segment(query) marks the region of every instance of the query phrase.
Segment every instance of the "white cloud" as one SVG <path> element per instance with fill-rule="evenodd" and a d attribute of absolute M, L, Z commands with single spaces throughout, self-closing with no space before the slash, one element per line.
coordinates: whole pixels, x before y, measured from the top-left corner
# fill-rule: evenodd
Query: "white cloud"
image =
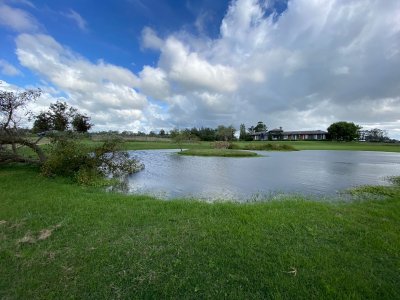
<path fill-rule="evenodd" d="M 32 15 L 25 11 L 20 9 L 11 7 L 7 5 L 0 3 L 0 25 L 10 28 L 15 31 L 20 32 L 34 32 L 39 30 L 40 26 L 36 19 Z"/>
<path fill-rule="evenodd" d="M 161 52 L 160 63 L 160 67 L 166 71 L 170 80 L 179 83 L 181 88 L 190 90 L 197 89 L 203 89 L 215 91 L 232 92 L 236 90 L 237 86 L 235 69 L 221 64 L 213 64 L 203 58 L 196 52 L 192 52 L 181 42 L 172 36 L 166 40 Z"/>
<path fill-rule="evenodd" d="M 327 1 L 293 0 L 289 1 L 287 10 L 280 16 L 266 14 L 266 4 L 256 0 L 238 0 L 232 2 L 221 24 L 220 36 L 213 40 L 203 36 L 195 37 L 184 31 L 170 35 L 161 40 L 153 30 L 147 28 L 148 40 L 157 40 L 153 43 L 146 42 L 148 47 L 160 50 L 160 58 L 155 69 L 164 75 L 163 84 L 168 92 L 169 113 L 176 122 L 189 126 L 212 125 L 220 123 L 251 124 L 263 119 L 270 127 L 282 126 L 287 129 L 326 129 L 331 122 L 342 120 L 357 121 L 360 125 L 375 122 L 388 127 L 398 124 L 400 85 L 400 1 L 388 0 L 383 4 L 373 0 Z M 149 75 L 147 84 L 151 86 Z M 158 95 L 163 93 L 157 89 Z"/>
<path fill-rule="evenodd" d="M 381 128 L 388 130 L 399 138 L 400 84 L 400 2 L 396 0 L 387 0 L 384 5 L 376 0 L 292 0 L 288 2 L 288 9 L 280 16 L 266 14 L 268 6 L 275 1 L 237 0 L 231 3 L 221 23 L 219 37 L 211 39 L 202 33 L 198 37 L 182 30 L 161 38 L 149 26 L 143 29 L 141 38 L 143 50 L 149 49 L 159 51 L 159 60 L 154 66 L 146 66 L 136 75 L 127 69 L 101 61 L 91 62 L 63 46 L 47 35 L 22 34 L 17 39 L 17 55 L 22 65 L 30 69 L 66 93 L 70 102 L 87 110 L 95 116 L 96 129 L 123 129 L 136 130 L 193 126 L 215 126 L 219 124 L 232 124 L 236 126 L 243 122 L 249 126 L 262 119 L 270 128 L 281 126 L 288 130 L 303 129 L 325 129 L 330 123 L 341 120 L 353 121 L 363 125 L 379 124 Z M 30 16 L 14 9 L 13 15 L 19 15 L 20 22 L 0 21 L 4 25 L 21 32 Z M 163 101 L 151 103 L 146 97 Z"/>
<path fill-rule="evenodd" d="M 16 53 L 21 64 L 35 72 L 67 94 L 69 103 L 74 106 L 89 113 L 93 118 L 94 123 L 98 125 L 97 130 L 109 126 L 115 128 L 125 128 L 133 122 L 143 117 L 143 112 L 148 104 L 147 98 L 135 90 L 139 85 L 139 78 L 127 69 L 100 61 L 93 63 L 74 53 L 61 45 L 50 36 L 41 34 L 21 34 L 16 38 L 17 49 Z M 105 114 L 107 116 L 106 121 L 102 123 Z"/>
<path fill-rule="evenodd" d="M 86 31 L 88 30 L 87 25 L 87 21 L 79 14 L 75 11 L 71 9 L 70 10 L 68 13 L 64 13 L 65 16 L 70 19 L 74 21 L 74 22 L 82 31 Z"/>
<path fill-rule="evenodd" d="M 157 50 L 161 48 L 163 44 L 163 43 L 162 39 L 159 38 L 155 32 L 155 31 L 148 27 L 145 27 L 142 31 L 142 46 L 146 48 L 155 49 Z"/>
<path fill-rule="evenodd" d="M 29 6 L 31 8 L 36 8 L 34 4 L 31 2 L 27 0 L 8 0 L 8 2 L 9 2 L 22 5 Z"/>
<path fill-rule="evenodd" d="M 5 75 L 10 76 L 17 76 L 23 74 L 17 68 L 5 60 L 4 59 L 0 59 L 0 72 Z"/>
<path fill-rule="evenodd" d="M 158 68 L 153 68 L 146 65 L 139 74 L 141 79 L 140 86 L 140 90 L 147 95 L 160 100 L 165 100 L 170 94 L 170 87 L 167 78 L 166 73 L 162 69 Z"/>

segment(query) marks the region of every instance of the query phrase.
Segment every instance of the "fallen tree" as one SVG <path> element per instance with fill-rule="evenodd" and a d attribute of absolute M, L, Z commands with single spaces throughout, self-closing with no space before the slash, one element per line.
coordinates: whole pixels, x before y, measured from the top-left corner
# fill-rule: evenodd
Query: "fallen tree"
<path fill-rule="evenodd" d="M 25 117 L 29 117 L 30 112 L 26 110 L 28 105 L 33 102 L 41 95 L 41 89 L 30 89 L 21 92 L 7 91 L 4 90 L 0 91 L 0 163 L 19 162 L 25 162 L 42 164 L 46 161 L 46 156 L 42 149 L 38 145 L 38 143 L 42 137 L 40 137 L 35 141 L 30 140 L 27 136 L 25 131 L 19 127 L 21 120 Z M 28 147 L 37 155 L 36 159 L 29 158 L 21 155 L 18 153 L 17 149 L 23 146 Z"/>
<path fill-rule="evenodd" d="M 27 108 L 29 104 L 37 100 L 41 94 L 41 89 L 32 89 L 20 92 L 0 90 L 0 164 L 16 162 L 21 163 L 33 163 L 41 166 L 42 173 L 46 176 L 66 176 L 74 178 L 78 183 L 88 184 L 99 179 L 107 177 L 118 177 L 141 170 L 144 166 L 134 159 L 130 157 L 128 153 L 120 150 L 118 141 L 114 140 L 107 141 L 97 147 L 89 146 L 75 138 L 77 136 L 71 131 L 65 131 L 70 121 L 66 120 L 62 131 L 52 130 L 40 133 L 36 139 L 28 135 L 27 130 L 21 129 L 20 124 L 25 119 L 34 116 Z M 45 135 L 50 142 L 46 147 L 46 152 L 38 143 Z M 25 151 L 18 151 L 21 147 L 28 147 L 36 157 L 27 156 Z M 89 129 L 93 125 L 88 123 L 91 118 L 78 114 L 84 117 L 87 123 L 85 129 Z M 68 107 L 66 103 L 58 102 L 54 105 L 63 106 L 65 111 Z M 70 110 L 76 114 L 77 110 L 71 107 Z M 47 114 L 52 117 L 51 121 L 55 121 L 52 113 Z"/>

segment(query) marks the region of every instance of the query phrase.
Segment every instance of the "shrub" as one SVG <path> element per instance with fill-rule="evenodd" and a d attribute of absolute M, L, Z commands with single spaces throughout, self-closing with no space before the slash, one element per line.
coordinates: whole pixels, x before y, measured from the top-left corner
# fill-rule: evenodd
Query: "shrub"
<path fill-rule="evenodd" d="M 98 184 L 103 178 L 119 177 L 136 172 L 142 169 L 144 166 L 134 159 L 130 158 L 128 152 L 119 151 L 118 142 L 114 140 L 110 140 L 105 142 L 101 145 L 92 149 L 81 142 L 73 139 L 67 139 L 63 138 L 53 140 L 48 158 L 42 167 L 42 173 L 46 176 L 64 176 L 69 177 L 81 184 L 88 185 Z"/>

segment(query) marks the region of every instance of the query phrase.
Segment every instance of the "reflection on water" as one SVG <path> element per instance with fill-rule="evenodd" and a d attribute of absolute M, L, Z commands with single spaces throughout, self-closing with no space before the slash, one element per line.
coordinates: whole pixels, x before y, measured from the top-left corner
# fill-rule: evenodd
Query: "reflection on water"
<path fill-rule="evenodd" d="M 400 154 L 379 152 L 339 151 L 331 151 L 257 152 L 264 157 L 250 158 L 192 157 L 176 155 L 177 150 L 148 150 L 144 151 L 133 151 L 129 153 L 144 163 L 145 169 L 128 177 L 127 193 L 149 194 L 163 199 L 180 198 L 193 198 L 211 201 L 220 200 L 256 201 L 272 194 L 281 193 L 292 193 L 321 196 L 329 196 L 353 186 L 369 184 L 376 185 L 387 185 L 386 176 L 400 175 Z"/>

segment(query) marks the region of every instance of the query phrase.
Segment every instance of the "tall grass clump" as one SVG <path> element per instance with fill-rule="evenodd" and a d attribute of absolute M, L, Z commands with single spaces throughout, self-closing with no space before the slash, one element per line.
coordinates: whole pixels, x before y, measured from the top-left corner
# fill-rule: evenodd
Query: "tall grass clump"
<path fill-rule="evenodd" d="M 298 150 L 294 147 L 290 145 L 286 144 L 281 144 L 261 143 L 247 143 L 245 144 L 234 144 L 232 145 L 232 149 L 250 150 L 267 151 L 296 151 Z"/>

